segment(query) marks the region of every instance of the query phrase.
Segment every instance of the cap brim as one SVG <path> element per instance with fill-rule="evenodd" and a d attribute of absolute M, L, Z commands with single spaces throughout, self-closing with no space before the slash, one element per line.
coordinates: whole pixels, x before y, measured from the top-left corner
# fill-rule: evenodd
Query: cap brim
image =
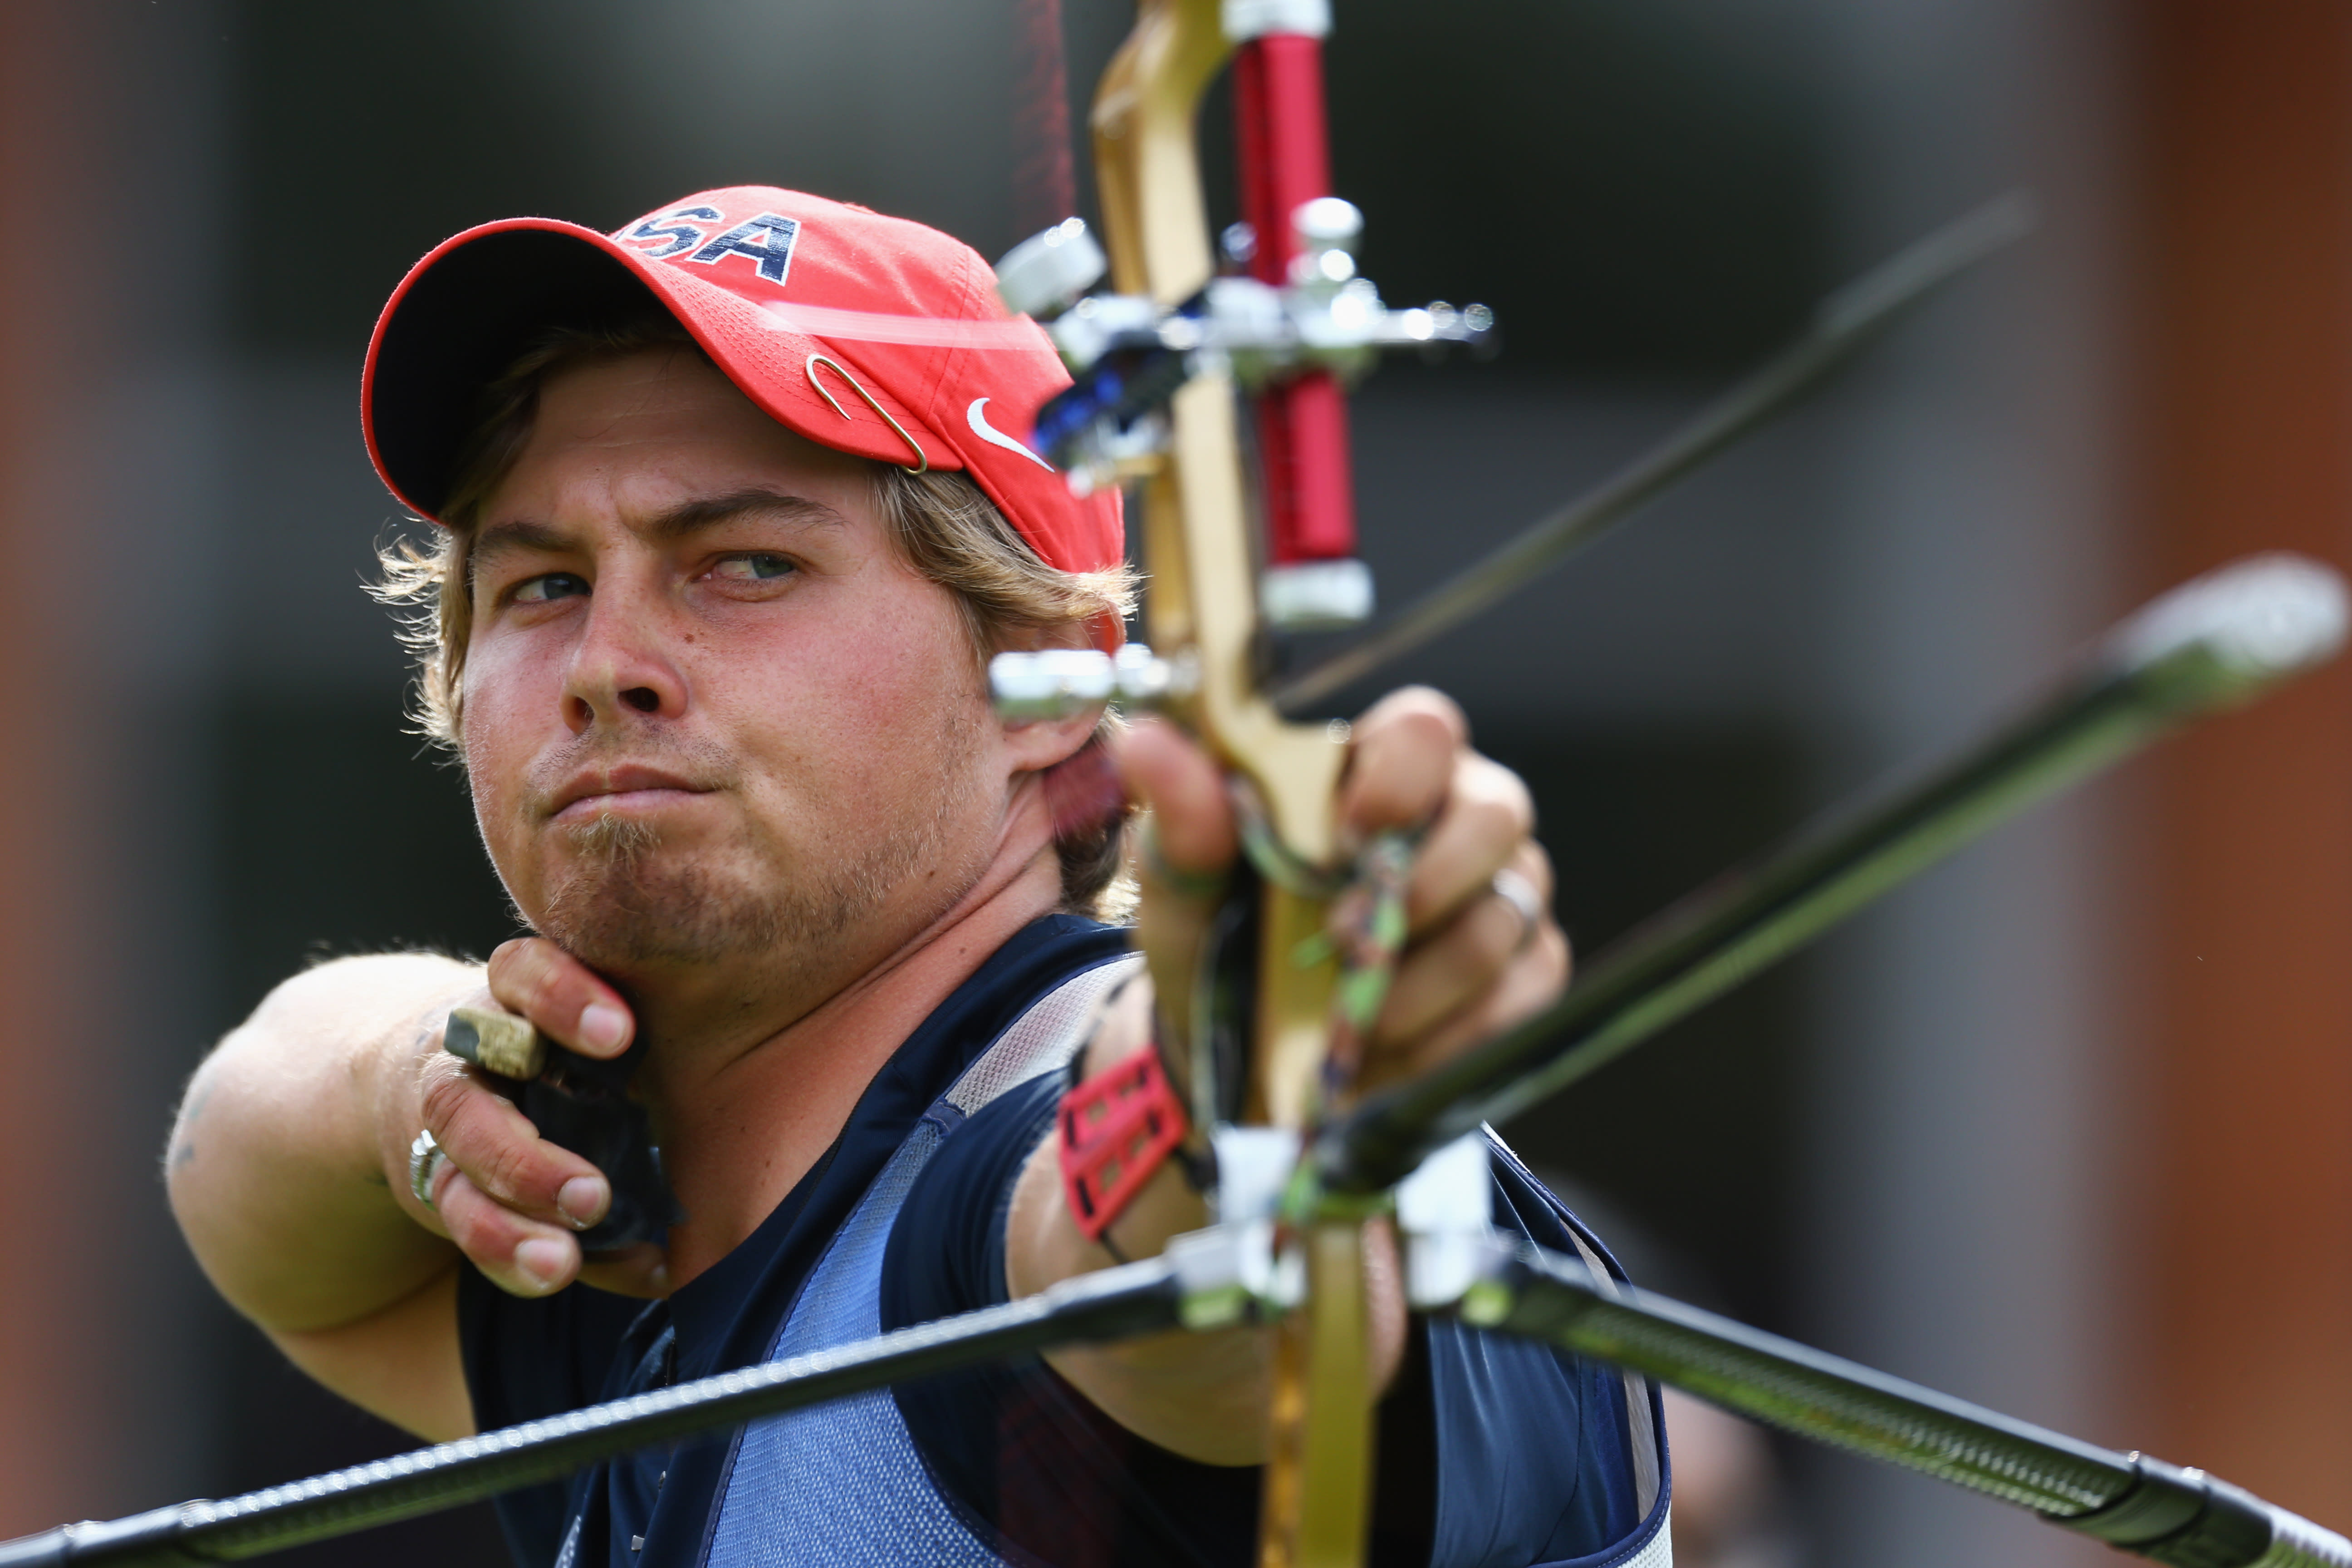
<path fill-rule="evenodd" d="M 403 502 L 426 518 L 437 518 L 447 498 L 462 447 L 479 416 L 480 392 L 504 373 L 536 338 L 552 327 L 593 325 L 643 311 L 655 300 L 650 286 L 594 232 L 553 221 L 526 221 L 469 231 L 445 243 L 413 268 L 383 311 L 370 345 L 362 388 L 362 425 L 371 455 L 387 485 Z"/>
<path fill-rule="evenodd" d="M 885 460 L 905 461 L 901 439 L 872 421 L 841 424 L 841 415 L 780 371 L 829 347 L 728 292 L 656 266 L 596 231 L 559 220 L 528 218 L 484 226 L 453 237 L 416 264 L 386 305 L 371 342 L 362 386 L 362 426 L 371 457 L 394 495 L 424 518 L 437 521 L 453 488 L 465 447 L 483 415 L 482 393 L 552 329 L 601 327 L 658 308 L 673 316 L 756 405 L 782 424 L 827 446 Z M 896 419 L 920 429 L 923 422 L 884 395 Z M 943 450 L 929 458 L 933 467 L 961 468 L 955 456 Z"/>

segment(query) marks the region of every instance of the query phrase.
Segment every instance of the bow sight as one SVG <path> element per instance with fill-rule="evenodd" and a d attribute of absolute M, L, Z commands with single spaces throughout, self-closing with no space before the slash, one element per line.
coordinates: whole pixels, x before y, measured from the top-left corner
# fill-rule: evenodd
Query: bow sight
<path fill-rule="evenodd" d="M 1151 4 L 1104 79 L 1094 117 L 1097 175 L 1109 239 L 1108 256 L 1073 218 L 1015 247 L 999 265 L 1000 290 L 1010 309 L 1045 321 L 1076 382 L 1038 414 L 1032 442 L 1087 489 L 1150 470 L 1178 439 L 1170 404 L 1192 381 L 1236 382 L 1254 396 L 1265 533 L 1256 613 L 1273 628 L 1330 627 L 1360 623 L 1372 609 L 1370 576 L 1356 556 L 1345 391 L 1382 348 L 1486 344 L 1494 319 L 1482 305 L 1390 310 L 1355 265 L 1362 215 L 1331 192 L 1321 45 L 1332 24 L 1328 0 L 1202 0 Z M 1222 271 L 1212 266 L 1191 134 L 1198 93 L 1231 57 L 1242 216 L 1221 235 Z M 1109 273 L 1111 291 L 1087 293 Z"/>
<path fill-rule="evenodd" d="M 1087 292 L 1107 272 L 1108 262 L 1081 218 L 1071 218 L 1013 248 L 998 266 L 999 292 L 1010 308 L 1043 321 L 1075 380 L 1038 412 L 1031 439 L 1034 448 L 1065 468 L 1081 494 L 1140 472 L 1163 453 L 1171 435 L 1164 409 L 1180 386 L 1203 374 L 1229 377 L 1246 391 L 1272 400 L 1320 374 L 1351 385 L 1383 348 L 1487 347 L 1494 316 L 1483 304 L 1389 310 L 1371 280 L 1356 275 L 1354 255 L 1363 220 L 1352 203 L 1325 195 L 1302 205 L 1291 218 L 1291 259 L 1279 284 L 1246 275 L 1221 275 L 1171 310 L 1141 296 Z M 1371 583 L 1360 562 L 1331 552 L 1353 542 L 1326 523 L 1318 531 L 1301 527 L 1260 582 L 1261 611 L 1271 625 L 1286 629 L 1353 625 L 1371 611 Z M 1230 225 L 1221 243 L 1228 265 L 1254 258 L 1259 247 L 1249 224 Z"/>

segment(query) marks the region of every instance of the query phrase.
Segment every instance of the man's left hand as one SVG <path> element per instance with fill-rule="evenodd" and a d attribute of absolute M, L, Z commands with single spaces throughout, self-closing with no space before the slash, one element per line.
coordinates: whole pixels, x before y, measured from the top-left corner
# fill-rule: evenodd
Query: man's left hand
<path fill-rule="evenodd" d="M 1534 815 L 1529 792 L 1515 773 L 1470 749 L 1466 721 L 1454 701 L 1427 688 L 1411 688 L 1384 698 L 1354 726 L 1337 805 L 1341 842 L 1357 846 L 1389 829 L 1421 833 L 1406 895 L 1408 939 L 1370 1039 L 1358 1084 L 1365 1091 L 1426 1069 L 1540 1009 L 1558 995 L 1570 973 L 1570 944 L 1549 910 L 1553 878 L 1548 856 L 1533 839 Z M 1114 753 L 1134 795 L 1150 809 L 1148 852 L 1139 857 L 1143 901 L 1138 925 L 1163 1016 L 1182 1035 L 1198 949 L 1218 905 L 1218 887 L 1237 861 L 1239 831 L 1223 778 L 1207 754 L 1171 723 L 1144 718 L 1118 741 Z"/>
<path fill-rule="evenodd" d="M 1461 710 L 1437 692 L 1410 688 L 1378 703 L 1355 727 L 1336 805 L 1342 841 L 1358 846 L 1388 830 L 1420 835 L 1406 891 L 1407 940 L 1360 1063 L 1360 1091 L 1423 1071 L 1544 1007 L 1562 991 L 1570 970 L 1569 942 L 1549 911 L 1550 862 L 1532 838 L 1533 804 L 1517 776 L 1471 750 Z M 1138 868 L 1144 896 L 1138 926 L 1153 984 L 1127 989 L 1103 1017 L 1081 1069 L 1089 1077 L 1150 1043 L 1155 1014 L 1182 1039 L 1197 955 L 1239 854 L 1238 825 L 1223 776 L 1208 755 L 1172 724 L 1145 719 L 1118 740 L 1114 752 L 1132 795 L 1150 810 Z M 1262 1459 L 1270 1359 L 1265 1333 L 1229 1330 L 1066 1350 L 1046 1358 L 1107 1415 L 1158 1445 L 1205 1463 L 1246 1465 Z M 1007 1223 L 1006 1284 L 1017 1297 L 1112 1261 L 1112 1254 L 1086 1239 L 1065 1205 L 1055 1142 L 1049 1138 L 1024 1168 Z M 1393 1232 L 1376 1222 L 1366 1237 L 1371 1375 L 1383 1387 L 1403 1359 L 1407 1318 Z M 1127 1256 L 1155 1254 L 1172 1235 L 1205 1224 L 1206 1209 L 1170 1163 L 1136 1195 L 1108 1233 Z"/>

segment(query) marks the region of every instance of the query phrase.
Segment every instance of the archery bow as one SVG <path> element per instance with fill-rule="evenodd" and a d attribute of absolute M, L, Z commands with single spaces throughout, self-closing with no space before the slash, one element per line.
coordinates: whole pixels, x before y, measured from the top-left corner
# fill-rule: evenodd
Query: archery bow
<path fill-rule="evenodd" d="M 1093 117 L 1097 183 L 1116 289 L 1169 310 L 1205 293 L 1214 272 L 1194 145 L 1198 98 L 1237 42 L 1244 50 L 1237 88 L 1255 280 L 1276 290 L 1297 286 L 1318 290 L 1351 282 L 1343 215 L 1304 235 L 1293 224 L 1329 194 L 1321 119 L 1320 39 L 1329 26 L 1324 0 L 1220 6 L 1215 0 L 1145 0 L 1133 33 L 1103 78 Z M 1166 458 L 1143 479 L 1144 549 L 1153 573 L 1147 626 L 1160 656 L 1189 669 L 1180 715 L 1262 798 L 1272 831 L 1296 860 L 1321 868 L 1336 855 L 1332 803 L 1344 755 L 1341 738 L 1327 727 L 1288 724 L 1260 689 L 1255 580 L 1233 388 L 1211 365 L 1169 400 Z M 1279 1327 L 1260 1550 L 1264 1568 L 1361 1561 L 1372 1418 L 1360 1213 L 1302 1213 L 1306 1300 Z M 1314 889 L 1266 877 L 1257 922 L 1254 1110 L 1265 1122 L 1302 1132 L 1315 1114 L 1338 978 L 1332 957 L 1302 963 L 1296 955 L 1325 930 L 1328 901 Z M 1353 552 L 1343 410 L 1329 367 L 1315 366 L 1262 393 L 1260 434 L 1271 483 L 1269 564 L 1345 575 Z M 1195 1051 L 1196 1085 L 1213 1064 Z"/>
<path fill-rule="evenodd" d="M 1256 875 L 1223 926 L 1245 955 L 1250 1027 L 1208 1016 L 1234 987 L 1199 984 L 1189 1056 L 1197 1121 L 1212 1125 L 1221 1166 L 1292 1161 L 1327 1118 L 1349 1109 L 1353 1038 L 1372 1025 L 1401 929 L 1405 847 L 1395 838 L 1372 847 L 1353 867 L 1345 975 L 1326 931 L 1350 869 L 1336 865 L 1331 802 L 1344 752 L 1333 727 L 1286 723 L 1276 699 L 1311 700 L 1518 584 L 1788 405 L 1903 309 L 2026 226 L 2025 204 L 2013 197 L 1962 220 L 1832 301 L 1805 339 L 1625 478 L 1533 531 L 1388 629 L 1277 695 L 1266 690 L 1267 628 L 1360 622 L 1370 613 L 1370 574 L 1356 559 L 1342 378 L 1360 372 L 1377 346 L 1483 342 L 1493 321 L 1482 306 L 1390 311 L 1352 261 L 1361 218 L 1331 194 L 1320 58 L 1328 0 L 1144 0 L 1134 30 L 1101 80 L 1092 126 L 1112 292 L 1082 299 L 1103 262 L 1075 219 L 1014 249 L 998 268 L 1006 304 L 1046 321 L 1077 380 L 1038 414 L 1032 440 L 1086 484 L 1140 479 L 1150 646 L 1121 654 L 1117 684 L 1172 711 L 1240 778 Z M 1360 1563 L 1365 1548 L 1373 1418 L 1363 1231 L 1386 1201 L 1379 1189 L 1331 1187 L 1303 1165 L 1272 1215 L 1250 1213 L 1222 1193 L 1219 1217 L 1277 1221 L 1273 1244 L 1303 1288 L 1278 1322 L 1260 1542 L 1264 1568 Z M 1225 258 L 1246 275 L 1216 277 L 1197 161 L 1194 121 L 1202 90 L 1231 58 L 1244 220 L 1226 232 Z M 993 672 L 1007 709 L 1057 701 L 1070 660 L 1011 655 Z M 1263 563 L 1253 553 L 1233 380 L 1255 392 Z M 1249 1094 L 1220 1092 L 1234 1059 L 1219 1043 L 1237 1035 L 1251 1041 Z M 1274 1142 L 1218 1122 L 1265 1123 Z"/>
<path fill-rule="evenodd" d="M 1268 627 L 1345 626 L 1370 615 L 1371 586 L 1355 549 L 1342 377 L 1360 372 L 1379 345 L 1484 341 L 1493 322 L 1482 307 L 1390 311 L 1352 262 L 1361 219 L 1330 192 L 1321 60 L 1328 0 L 1143 0 L 1134 29 L 1100 82 L 1092 125 L 1112 292 L 1086 298 L 1103 260 L 1075 219 L 1014 249 L 998 268 L 1006 304 L 1046 321 L 1077 380 L 1037 415 L 1033 441 L 1086 484 L 1140 480 L 1150 647 L 1121 654 L 1118 683 L 1129 696 L 1148 692 L 1202 740 L 1236 777 L 1255 872 L 1222 926 L 1244 954 L 1247 1026 L 1213 1014 L 1235 987 L 1199 984 L 1189 1055 L 1194 1104 L 1224 1166 L 1292 1162 L 1327 1118 L 1349 1109 L 1354 1037 L 1371 1027 L 1401 931 L 1405 846 L 1392 837 L 1341 868 L 1330 813 L 1344 752 L 1336 727 L 1288 723 L 1265 686 Z M 1373 1426 L 1364 1226 L 1386 1202 L 1381 1191 L 1329 1187 L 1304 1164 L 1287 1185 L 1253 1183 L 1276 1212 L 1244 1213 L 1228 1182 L 1219 1217 L 1275 1221 L 1273 1247 L 1302 1288 L 1277 1323 L 1260 1550 L 1264 1568 L 1358 1564 L 1364 1552 Z M 1770 416 L 1906 305 L 2022 226 L 2015 201 L 1967 219 L 1826 310 L 1814 332 L 1664 456 L 1528 542 L 1554 558 Z M 1217 277 L 1197 160 L 1194 122 L 1202 90 L 1231 58 L 1244 220 L 1226 232 L 1226 258 L 1247 275 Z M 1523 546 L 1400 628 L 1420 637 L 1528 574 Z M 1012 655 L 993 671 L 1007 709 L 1056 700 L 1069 660 Z M 1264 559 L 1254 556 L 1234 384 L 1237 375 L 1255 392 Z M 1234 1065 L 1220 1040 L 1249 1040 L 1250 1090 L 1236 1098 L 1218 1079 Z M 1358 940 L 1333 943 L 1334 898 L 1352 882 L 1346 920 Z M 1400 643 L 1395 629 L 1343 663 L 1360 671 Z M 1223 1124 L 1238 1119 L 1270 1128 L 1272 1140 Z"/>

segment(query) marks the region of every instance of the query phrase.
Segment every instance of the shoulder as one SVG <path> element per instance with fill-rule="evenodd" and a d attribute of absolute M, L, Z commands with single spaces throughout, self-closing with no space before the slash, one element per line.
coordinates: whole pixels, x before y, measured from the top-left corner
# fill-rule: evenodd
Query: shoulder
<path fill-rule="evenodd" d="M 1005 1301 L 1003 1258 L 1006 1207 L 1025 1162 L 1050 1130 L 1062 1085 L 1062 1074 L 1049 1070 L 999 1095 L 954 1130 L 909 1191 L 892 1232 L 883 1274 L 882 1326 L 887 1331 Z"/>
<path fill-rule="evenodd" d="M 1645 1379 L 1532 1342 L 1433 1319 L 1426 1333 L 1439 1468 L 1436 1562 L 1615 1562 L 1663 1530 L 1667 1494 L 1665 1452 L 1655 1390 Z M 1496 1226 L 1545 1247 L 1579 1257 L 1621 1281 L 1626 1277 L 1596 1235 L 1489 1131 Z"/>
<path fill-rule="evenodd" d="M 891 1329 L 1005 1300 L 1003 1259 L 1006 1209 L 1022 1169 L 1050 1129 L 1068 1064 L 1082 1047 L 1101 999 L 1142 961 L 1129 949 L 1125 931 L 1066 916 L 1031 927 L 1037 952 L 1019 963 L 1018 1006 L 999 1013 L 1000 1026 L 932 1112 L 949 1133 L 909 1190 L 893 1228 L 883 1273 L 882 1322 Z"/>
<path fill-rule="evenodd" d="M 1489 1168 L 1493 1182 L 1495 1224 L 1540 1247 L 1579 1257 L 1620 1282 L 1628 1282 L 1628 1275 L 1600 1236 L 1519 1159 L 1517 1155 L 1490 1126 L 1482 1129 L 1489 1152 Z"/>

